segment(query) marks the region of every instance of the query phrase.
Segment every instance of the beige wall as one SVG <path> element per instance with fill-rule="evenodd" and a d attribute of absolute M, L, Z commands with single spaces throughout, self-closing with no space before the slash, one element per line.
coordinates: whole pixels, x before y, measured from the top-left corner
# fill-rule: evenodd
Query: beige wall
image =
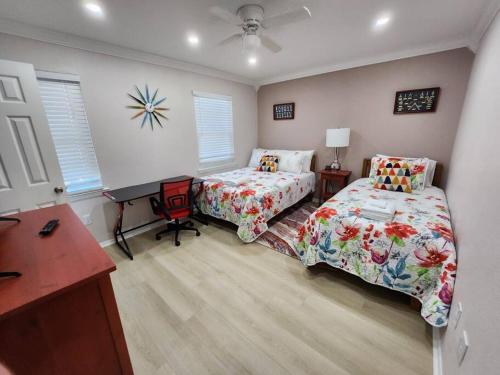
<path fill-rule="evenodd" d="M 499 194 L 500 176 L 500 161 L 499 157 L 500 137 L 500 19 L 498 15 L 483 40 L 475 60 L 453 151 L 447 190 L 447 194 L 457 240 L 458 260 L 457 278 L 451 312 L 454 312 L 459 301 L 463 303 L 463 314 L 457 329 L 449 326 L 444 336 L 443 347 L 444 375 L 465 375 L 474 374 L 489 375 L 500 373 L 500 248 L 498 239 L 500 204 Z M 471 345 L 462 365 L 458 366 L 456 355 L 456 345 L 463 330 L 467 331 Z"/>
<path fill-rule="evenodd" d="M 332 161 L 334 151 L 325 147 L 325 130 L 329 128 L 351 127 L 351 144 L 343 158 L 343 167 L 353 171 L 355 179 L 360 176 L 362 159 L 378 153 L 409 156 L 427 156 L 442 162 L 447 170 L 473 57 L 467 48 L 335 72 L 261 87 L 258 94 L 259 122 L 258 145 L 267 148 L 316 149 L 318 156 L 317 168 L 321 168 Z M 442 89 L 436 114 L 392 115 L 395 92 L 402 89 L 421 88 L 438 86 Z M 288 121 L 272 121 L 272 104 L 289 101 L 296 102 L 296 119 Z"/>
<path fill-rule="evenodd" d="M 257 96 L 254 87 L 224 80 L 168 68 L 50 44 L 12 36 L 0 33 L 0 59 L 26 62 L 34 65 L 36 69 L 80 75 L 81 85 L 98 160 L 104 184 L 112 188 L 142 183 L 180 174 L 198 174 L 197 142 L 192 95 L 192 90 L 205 91 L 233 96 L 233 108 L 235 139 L 236 165 L 242 166 L 247 164 L 251 151 L 257 142 Z M 131 104 L 126 94 L 132 92 L 134 85 L 143 86 L 146 82 L 152 88 L 160 88 L 160 94 L 167 97 L 166 106 L 170 107 L 169 120 L 164 130 L 156 128 L 153 132 L 147 127 L 141 130 L 137 120 L 130 121 L 133 112 L 124 106 Z M 102 197 L 75 202 L 72 205 L 79 215 L 90 214 L 93 221 L 89 228 L 99 241 L 110 239 L 115 216 L 115 206 Z M 133 207 L 127 207 L 126 226 L 147 222 L 151 217 L 147 201 L 143 200 Z"/>

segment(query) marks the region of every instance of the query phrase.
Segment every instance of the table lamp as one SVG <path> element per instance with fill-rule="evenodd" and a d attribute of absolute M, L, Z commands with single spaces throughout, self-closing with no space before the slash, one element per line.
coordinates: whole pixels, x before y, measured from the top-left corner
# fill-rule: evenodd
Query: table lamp
<path fill-rule="evenodd" d="M 350 128 L 338 128 L 336 129 L 327 129 L 326 136 L 326 147 L 334 147 L 334 160 L 331 165 L 331 169 L 336 170 L 341 170 L 341 164 L 339 160 L 339 147 L 345 147 L 349 146 L 350 132 Z"/>

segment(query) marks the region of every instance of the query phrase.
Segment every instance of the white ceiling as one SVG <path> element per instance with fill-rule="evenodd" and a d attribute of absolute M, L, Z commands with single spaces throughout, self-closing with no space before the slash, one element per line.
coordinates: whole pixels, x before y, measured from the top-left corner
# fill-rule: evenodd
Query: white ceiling
<path fill-rule="evenodd" d="M 230 73 L 230 78 L 256 84 L 268 83 L 333 70 L 465 46 L 473 47 L 493 16 L 498 0 L 250 0 L 95 0 L 105 9 L 105 16 L 100 18 L 90 16 L 82 7 L 82 0 L 1 0 L 0 7 L 0 32 L 21 34 L 22 24 L 43 28 L 31 28 L 30 36 L 35 38 L 43 32 L 56 31 L 132 49 L 188 63 L 186 69 L 196 69 L 198 65 L 218 71 Z M 265 32 L 282 45 L 283 50 L 276 55 L 261 48 L 257 52 L 258 64 L 252 67 L 247 64 L 247 56 L 238 43 L 222 47 L 216 46 L 219 41 L 237 32 L 238 28 L 224 23 L 209 13 L 209 7 L 216 5 L 235 12 L 240 5 L 259 2 L 265 9 L 266 16 L 270 16 L 307 4 L 313 18 Z M 385 29 L 374 32 L 373 23 L 378 16 L 387 13 L 392 14 L 392 20 Z M 188 33 L 196 33 L 200 39 L 199 48 L 192 48 L 186 41 Z M 81 38 L 73 40 L 81 42 Z"/>

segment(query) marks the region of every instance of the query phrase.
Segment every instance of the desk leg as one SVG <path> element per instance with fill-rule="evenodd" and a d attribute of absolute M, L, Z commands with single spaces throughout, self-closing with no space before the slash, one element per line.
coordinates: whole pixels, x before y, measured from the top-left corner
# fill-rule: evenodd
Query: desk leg
<path fill-rule="evenodd" d="M 116 245 L 128 256 L 130 260 L 133 260 L 133 255 L 127 243 L 123 233 L 122 231 L 122 227 L 124 210 L 124 204 L 125 203 L 122 202 L 118 203 L 119 211 L 116 223 L 114 229 L 114 236 Z M 123 245 L 120 242 L 119 237 L 121 237 Z"/>

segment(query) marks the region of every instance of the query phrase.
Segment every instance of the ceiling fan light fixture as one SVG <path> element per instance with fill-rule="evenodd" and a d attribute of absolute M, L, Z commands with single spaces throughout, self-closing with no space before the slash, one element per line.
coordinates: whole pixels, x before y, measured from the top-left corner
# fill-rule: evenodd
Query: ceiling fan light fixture
<path fill-rule="evenodd" d="M 94 16 L 99 17 L 103 17 L 104 15 L 104 11 L 102 7 L 102 6 L 95 2 L 89 1 L 84 1 L 83 6 L 88 13 Z"/>
<path fill-rule="evenodd" d="M 188 35 L 187 40 L 190 45 L 194 47 L 198 46 L 199 44 L 199 37 L 195 34 L 192 33 Z"/>
<path fill-rule="evenodd" d="M 245 51 L 253 51 L 257 50 L 260 46 L 261 45 L 261 41 L 260 37 L 254 34 L 246 34 L 243 39 L 243 43 Z"/>
<path fill-rule="evenodd" d="M 381 15 L 374 21 L 373 28 L 376 30 L 381 30 L 388 26 L 390 23 L 392 19 L 391 15 L 387 13 L 382 15 Z"/>

